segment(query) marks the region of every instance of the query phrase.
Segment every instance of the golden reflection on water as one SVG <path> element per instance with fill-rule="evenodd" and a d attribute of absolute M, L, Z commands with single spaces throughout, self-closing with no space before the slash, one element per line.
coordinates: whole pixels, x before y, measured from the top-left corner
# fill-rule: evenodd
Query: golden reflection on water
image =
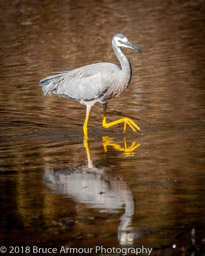
<path fill-rule="evenodd" d="M 114 148 L 115 150 L 123 152 L 124 155 L 127 156 L 133 156 L 135 152 L 134 152 L 140 145 L 140 143 L 135 141 L 132 142 L 130 146 L 127 146 L 127 139 L 128 138 L 124 137 L 124 147 L 123 147 L 120 145 L 114 142 L 114 138 L 112 138 L 108 136 L 104 136 L 102 137 L 103 145 L 105 152 L 107 152 L 107 147 L 110 146 Z"/>
<path fill-rule="evenodd" d="M 118 151 L 122 152 L 125 156 L 133 156 L 135 152 L 134 152 L 140 145 L 140 143 L 133 140 L 130 146 L 127 146 L 127 139 L 126 137 L 122 138 L 124 139 L 124 147 L 119 144 L 114 142 L 114 138 L 113 138 L 109 136 L 104 136 L 102 137 L 103 147 L 106 154 L 109 146 L 110 147 L 114 148 L 117 152 Z M 86 150 L 88 162 L 88 166 L 92 166 L 92 161 L 90 155 L 89 145 L 88 140 L 87 138 L 84 138 L 84 142 L 83 143 Z"/>

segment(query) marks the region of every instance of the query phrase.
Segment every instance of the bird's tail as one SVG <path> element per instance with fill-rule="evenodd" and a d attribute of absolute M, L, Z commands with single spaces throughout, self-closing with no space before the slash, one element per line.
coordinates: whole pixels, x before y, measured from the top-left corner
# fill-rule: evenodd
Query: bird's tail
<path fill-rule="evenodd" d="M 40 86 L 42 86 L 42 89 L 44 93 L 44 95 L 51 94 L 51 92 L 55 90 L 57 85 L 55 82 L 57 79 L 63 75 L 64 75 L 64 73 L 60 73 L 62 74 L 59 74 L 47 77 L 41 80 L 40 81 Z"/>

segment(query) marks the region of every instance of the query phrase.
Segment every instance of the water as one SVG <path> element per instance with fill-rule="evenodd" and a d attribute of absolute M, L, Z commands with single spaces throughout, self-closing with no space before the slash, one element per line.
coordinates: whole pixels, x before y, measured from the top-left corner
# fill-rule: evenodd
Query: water
<path fill-rule="evenodd" d="M 204 46 L 203 1 L 108 1 L 55 1 L 17 1 L 1 3 L 0 27 L 1 67 L 0 91 L 1 135 L 0 180 L 1 210 L 0 239 L 2 245 L 23 245 L 45 247 L 84 247 L 93 248 L 97 245 L 119 248 L 134 248 L 143 246 L 153 248 L 153 255 L 177 255 L 181 253 L 201 255 L 204 244 L 204 183 Z M 144 134 L 134 134 L 129 127 L 125 134 L 121 125 L 106 130 L 102 128 L 102 106 L 95 106 L 92 110 L 89 122 L 89 138 L 88 145 L 84 145 L 82 128 L 85 114 L 85 107 L 76 102 L 54 96 L 44 97 L 39 84 L 39 80 L 55 72 L 71 69 L 87 64 L 104 61 L 118 63 L 111 47 L 111 38 L 116 33 L 124 33 L 134 45 L 142 49 L 143 54 L 124 49 L 125 53 L 129 58 L 133 68 L 133 78 L 128 90 L 108 104 L 108 121 L 116 120 L 124 116 L 131 118 L 140 126 Z M 122 150 L 127 146 L 133 148 L 129 152 Z"/>

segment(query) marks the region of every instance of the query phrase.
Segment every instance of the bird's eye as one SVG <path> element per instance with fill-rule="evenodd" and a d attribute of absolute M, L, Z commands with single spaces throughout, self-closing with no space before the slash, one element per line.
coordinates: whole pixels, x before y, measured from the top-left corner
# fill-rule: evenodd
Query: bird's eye
<path fill-rule="evenodd" d="M 122 43 L 122 41 L 120 40 L 117 41 L 120 43 Z"/>

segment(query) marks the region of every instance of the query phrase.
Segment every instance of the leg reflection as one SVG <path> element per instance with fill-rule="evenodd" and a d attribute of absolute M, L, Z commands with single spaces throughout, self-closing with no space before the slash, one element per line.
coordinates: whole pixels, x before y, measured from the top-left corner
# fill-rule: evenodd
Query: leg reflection
<path fill-rule="evenodd" d="M 84 138 L 84 142 L 83 143 L 86 150 L 88 164 L 88 168 L 93 168 L 93 166 L 94 168 L 93 163 L 91 159 L 89 147 L 88 142 L 88 140 L 85 136 Z"/>
<path fill-rule="evenodd" d="M 133 141 L 129 147 L 127 145 L 127 140 L 124 136 L 124 147 L 123 147 L 119 144 L 114 142 L 114 138 L 107 136 L 103 136 L 102 138 L 104 150 L 106 154 L 107 150 L 107 147 L 110 146 L 114 148 L 116 150 L 122 152 L 126 156 L 133 156 L 135 152 L 134 152 L 140 145 L 141 144 L 134 141 Z M 93 168 L 93 163 L 90 154 L 89 146 L 88 141 L 88 139 L 85 135 L 83 143 L 86 150 L 87 157 L 88 163 L 88 168 Z"/>
<path fill-rule="evenodd" d="M 136 150 L 140 145 L 138 142 L 137 144 L 134 140 L 132 143 L 128 148 L 127 144 L 127 140 L 124 136 L 124 147 L 123 147 L 118 144 L 114 142 L 114 139 L 108 136 L 103 136 L 102 139 L 103 143 L 104 151 L 107 152 L 107 147 L 110 146 L 114 148 L 115 150 L 123 152 L 123 154 L 129 156 L 134 155 L 135 148 Z"/>

